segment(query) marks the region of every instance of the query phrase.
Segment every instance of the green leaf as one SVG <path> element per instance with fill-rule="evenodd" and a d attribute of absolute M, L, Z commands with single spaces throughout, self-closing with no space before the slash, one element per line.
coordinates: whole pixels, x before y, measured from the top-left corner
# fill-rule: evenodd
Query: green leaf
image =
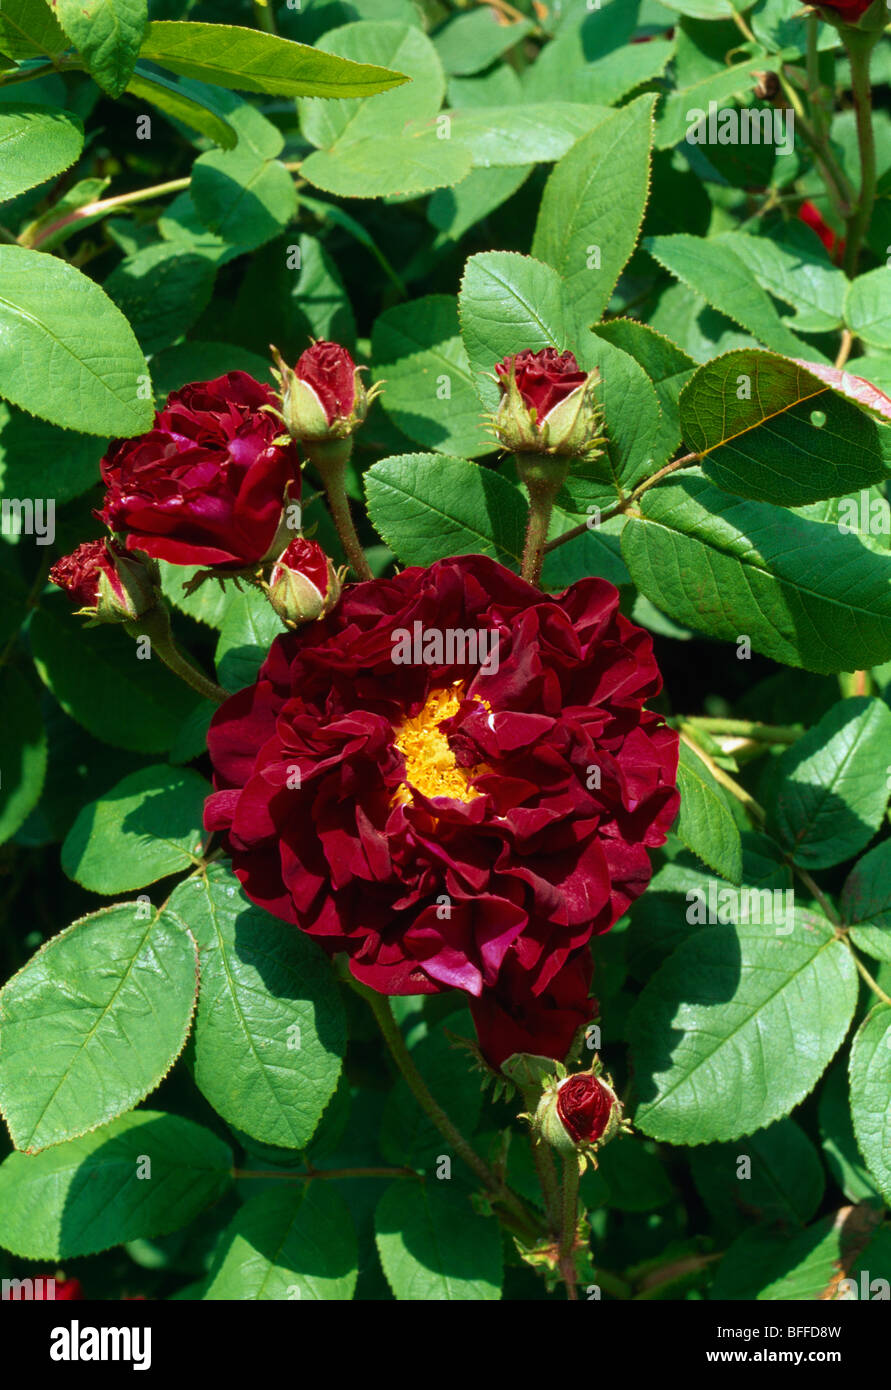
<path fill-rule="evenodd" d="M 371 61 L 381 66 L 378 70 L 392 78 L 385 86 L 397 88 L 377 97 L 373 94 L 384 91 L 384 84 L 368 86 L 366 91 L 344 89 L 304 96 L 336 95 L 351 98 L 334 104 L 312 99 L 300 101 L 301 130 L 307 141 L 325 151 L 339 142 L 345 144 L 374 136 L 384 137 L 377 147 L 383 157 L 387 141 L 398 138 L 409 120 L 434 118 L 445 96 L 445 79 L 438 53 L 421 29 L 396 22 L 362 21 L 341 26 L 325 35 L 311 52 L 318 62 L 347 66 L 348 60 Z"/>
<path fill-rule="evenodd" d="M 570 149 L 551 173 L 543 195 L 532 245 L 532 255 L 556 268 L 564 278 L 582 324 L 590 325 L 601 320 L 620 274 L 635 247 L 649 192 L 654 96 L 645 95 L 616 112 Z"/>
<path fill-rule="evenodd" d="M 721 233 L 716 239 L 719 243 L 728 245 L 751 269 L 756 279 L 765 291 L 793 307 L 797 313 L 788 323 L 798 332 L 813 333 L 836 331 L 842 324 L 845 294 L 848 284 L 843 271 L 831 263 L 823 246 L 812 232 L 802 224 L 790 221 L 783 228 L 783 241 L 771 236 L 755 236 L 740 232 Z"/>
<path fill-rule="evenodd" d="M 415 195 L 458 183 L 470 172 L 472 161 L 471 153 L 457 142 L 436 148 L 429 142 L 393 133 L 385 139 L 378 135 L 339 143 L 330 150 L 313 152 L 301 165 L 301 175 L 316 187 L 339 196 L 364 198 Z"/>
<path fill-rule="evenodd" d="M 657 150 L 668 149 L 684 140 L 693 120 L 698 119 L 700 113 L 708 115 L 710 102 L 716 102 L 718 109 L 730 106 L 736 100 L 744 103 L 751 100 L 753 87 L 752 71 L 755 66 L 767 66 L 767 53 L 761 48 L 743 61 L 711 71 L 694 82 L 678 87 L 667 94 L 658 114 L 655 142 Z M 775 62 L 779 54 L 770 59 Z"/>
<path fill-rule="evenodd" d="M 316 944 L 290 924 L 281 922 L 247 901 L 229 867 L 214 863 L 202 877 L 187 880 L 175 892 L 170 903 L 196 933 L 201 954 L 201 986 L 195 1030 L 194 1078 L 208 1101 L 224 1119 L 256 1139 L 285 1148 L 303 1148 L 308 1143 L 337 1084 L 346 1043 L 344 1011 L 330 963 Z"/>
<path fill-rule="evenodd" d="M 851 1108 L 854 1130 L 860 1150 L 886 1203 L 891 1205 L 891 1008 L 878 1002 L 863 1022 L 853 1040 L 850 1063 Z"/>
<path fill-rule="evenodd" d="M 521 492 L 498 474 L 462 459 L 436 454 L 415 454 L 387 458 L 373 465 L 365 474 L 369 519 L 389 546 L 404 564 L 429 565 L 439 558 L 459 554 L 487 554 L 515 570 L 520 565 L 527 509 Z"/>
<path fill-rule="evenodd" d="M 794 358 L 806 355 L 804 344 L 788 329 L 749 266 L 725 241 L 682 233 L 677 235 L 650 237 L 644 244 L 656 261 L 687 286 L 704 297 L 711 306 L 744 328 L 768 347 Z"/>
<path fill-rule="evenodd" d="M 25 60 L 44 55 L 56 58 L 70 46 L 67 39 L 45 0 L 4 0 L 0 10 L 0 52 L 12 58 Z"/>
<path fill-rule="evenodd" d="M 246 250 L 254 249 L 279 234 L 296 215 L 297 197 L 293 177 L 281 162 L 273 158 L 265 158 L 240 144 L 235 150 L 207 152 L 194 162 L 190 188 L 192 200 L 203 224 L 220 236 Z"/>
<path fill-rule="evenodd" d="M 484 70 L 531 32 L 534 26 L 531 21 L 522 18 L 510 23 L 503 22 L 503 17 L 487 5 L 470 13 L 457 15 L 450 19 L 437 31 L 434 42 L 445 72 L 450 75 L 471 75 Z"/>
<path fill-rule="evenodd" d="M 853 1202 L 875 1202 L 879 1195 L 873 1181 L 863 1163 L 854 1133 L 850 1109 L 847 1059 L 838 1062 L 831 1068 L 821 1089 L 818 1106 L 818 1115 L 822 1146 L 827 1165 L 835 1181 L 848 1199 Z"/>
<path fill-rule="evenodd" d="M 891 268 L 882 266 L 857 277 L 848 287 L 844 309 L 845 321 L 855 336 L 871 346 L 891 350 Z"/>
<path fill-rule="evenodd" d="M 705 456 L 701 469 L 718 487 L 741 496 L 793 507 L 863 489 L 886 479 L 891 471 L 891 428 L 797 361 L 763 352 L 742 350 L 729 353 L 701 366 L 680 395 L 680 420 L 684 438 L 690 449 Z"/>
<path fill-rule="evenodd" d="M 683 843 L 709 866 L 731 882 L 740 883 L 742 876 L 742 851 L 740 831 L 729 805 L 728 796 L 696 753 L 682 740 L 679 751 L 678 786 L 681 797 L 681 808 L 674 830 Z"/>
<path fill-rule="evenodd" d="M 744 1147 L 739 1142 L 696 1149 L 691 1155 L 692 1174 L 697 1189 L 721 1229 L 736 1233 L 754 1222 L 778 1222 L 788 1226 L 801 1226 L 813 1216 L 819 1207 L 825 1190 L 825 1177 L 818 1153 L 811 1141 L 794 1121 L 785 1118 L 749 1137 Z"/>
<path fill-rule="evenodd" d="M 226 88 L 291 97 L 366 97 L 404 83 L 405 75 L 366 64 L 347 62 L 326 52 L 258 31 L 214 22 L 194 23 L 170 21 L 150 22 L 139 56 L 183 76 Z"/>
<path fill-rule="evenodd" d="M 378 1204 L 375 1215 L 376 1242 L 384 1272 L 398 1301 L 498 1301 L 501 1295 L 502 1257 L 497 1221 L 475 1213 L 465 1192 L 452 1192 L 449 1182 L 433 1180 L 424 1183 L 401 1180 L 388 1188 Z"/>
<path fill-rule="evenodd" d="M 13 836 L 39 801 L 44 783 L 47 761 L 47 743 L 39 705 L 31 684 L 17 669 L 7 666 L 0 670 L 0 707 L 4 712 L 0 734 L 0 845 Z"/>
<path fill-rule="evenodd" d="M 672 341 L 645 324 L 626 318 L 617 318 L 596 326 L 596 335 L 634 358 L 650 378 L 662 413 L 653 449 L 654 457 L 669 459 L 675 452 L 682 439 L 678 404 L 680 393 L 696 369 L 697 362 Z"/>
<path fill-rule="evenodd" d="M 138 658 L 139 646 L 116 626 L 84 627 L 81 619 L 74 618 L 66 597 L 47 599 L 33 617 L 29 631 L 37 671 L 64 710 L 98 738 L 115 746 L 147 753 L 163 753 L 171 747 L 184 720 L 201 699 L 168 671 L 156 655 L 149 660 Z"/>
<path fill-rule="evenodd" d="M 850 936 L 857 946 L 875 959 L 891 961 L 891 840 L 884 840 L 859 860 L 845 882 L 841 896 L 841 909 L 844 921 L 850 925 Z"/>
<path fill-rule="evenodd" d="M 380 403 L 393 421 L 408 437 L 429 448 L 470 459 L 493 451 L 495 440 L 484 433 L 480 407 L 460 333 L 455 298 L 445 295 L 433 295 L 385 310 L 374 325 L 371 356 L 375 364 L 374 377 L 387 385 Z"/>
<path fill-rule="evenodd" d="M 796 912 L 793 923 L 785 922 L 781 930 L 760 922 L 734 926 L 712 925 L 686 939 L 647 984 L 634 1007 L 629 1024 L 638 1098 L 635 1125 L 655 1138 L 672 1143 L 693 1144 L 730 1140 L 753 1132 L 788 1114 L 812 1089 L 842 1043 L 857 1003 L 857 974 L 849 951 L 826 920 L 813 913 Z"/>
<path fill-rule="evenodd" d="M 833 525 L 811 521 L 768 504 L 740 500 L 712 487 L 697 469 L 645 492 L 640 499 L 641 518 L 631 517 L 622 534 L 622 554 L 636 586 L 671 618 L 716 637 L 735 642 L 748 635 L 753 649 L 784 663 L 823 673 L 861 669 L 883 662 L 891 655 L 891 563 Z"/>
<path fill-rule="evenodd" d="M 254 682 L 273 640 L 285 630 L 283 623 L 262 592 L 252 588 L 241 591 L 230 592 L 227 596 L 215 658 L 219 678 L 225 689 L 236 690 Z"/>
<path fill-rule="evenodd" d="M 5 244 L 0 247 L 0 380 L 5 399 L 52 423 L 91 434 L 129 436 L 151 429 L 153 410 L 152 399 L 140 395 L 140 386 L 150 380 L 143 354 L 126 319 L 98 286 L 75 268 L 50 255 Z"/>
<path fill-rule="evenodd" d="M 232 1155 L 227 1145 L 204 1127 L 178 1116 L 147 1110 L 127 1114 L 86 1135 L 32 1156 L 13 1152 L 0 1166 L 0 1244 L 22 1258 L 63 1260 L 93 1254 L 136 1239 L 149 1239 L 180 1229 L 225 1192 L 232 1178 Z"/>
<path fill-rule="evenodd" d="M 891 1276 L 891 1248 L 887 1228 L 880 1225 L 882 1215 L 874 1210 L 842 1208 L 800 1232 L 780 1235 L 758 1228 L 748 1231 L 731 1244 L 722 1261 L 710 1293 L 712 1300 L 837 1301 L 852 1295 L 842 1284 L 844 1278 L 852 1278 L 857 1297 L 870 1298 L 870 1286 L 876 1276 Z"/>
<path fill-rule="evenodd" d="M 157 766 L 142 769 L 121 780 L 99 799 L 83 807 L 63 843 L 60 860 L 65 873 L 90 891 L 107 895 L 130 891 L 196 865 L 203 848 L 203 804 L 211 789 L 206 780 L 194 771 Z"/>
<path fill-rule="evenodd" d="M 212 107 L 204 94 L 199 98 L 197 94 L 198 83 L 188 89 L 155 72 L 137 65 L 126 89 L 131 95 L 150 102 L 166 115 L 189 126 L 194 130 L 206 136 L 225 149 L 233 149 L 237 142 L 237 133 L 221 112 Z"/>
<path fill-rule="evenodd" d="M 72 165 L 80 156 L 84 140 L 83 124 L 76 115 L 27 102 L 12 109 L 0 109 L 0 201 L 6 201 L 58 174 Z"/>
<path fill-rule="evenodd" d="M 84 59 L 89 73 L 103 90 L 116 99 L 122 94 L 130 80 L 148 22 L 147 0 L 52 0 L 53 9 L 63 29 Z"/>
<path fill-rule="evenodd" d="M 854 697 L 840 701 L 809 731 L 782 754 L 775 765 L 776 780 L 768 811 L 768 826 L 798 864 L 809 869 L 823 869 L 840 863 L 862 850 L 882 824 L 889 794 L 885 771 L 891 763 L 891 709 L 879 698 Z"/>
<path fill-rule="evenodd" d="M 153 908 L 146 902 L 112 906 L 77 921 L 46 943 L 0 992 L 0 1044 L 4 1058 L 0 1079 L 0 1105 L 16 1147 L 32 1152 L 81 1136 L 132 1108 L 161 1082 L 186 1043 L 198 990 L 198 954 L 195 941 L 175 912 Z"/>
<path fill-rule="evenodd" d="M 143 248 L 119 263 L 105 281 L 104 289 L 130 322 L 143 350 L 148 354 L 154 354 L 175 342 L 193 325 L 210 302 L 217 270 L 215 259 L 173 243 L 159 243 Z"/>
<path fill-rule="evenodd" d="M 527 165 L 494 169 L 473 169 L 456 187 L 448 187 L 435 191 L 428 202 L 427 219 L 440 233 L 436 245 L 440 245 L 447 241 L 458 241 L 466 231 L 503 204 L 519 189 L 529 176 L 532 166 Z"/>
<path fill-rule="evenodd" d="M 406 134 L 417 140 L 430 151 L 452 143 L 458 144 L 470 153 L 475 168 L 525 167 L 532 163 L 561 160 L 581 137 L 600 127 L 612 114 L 607 108 L 555 101 L 528 105 L 480 106 L 460 107 L 426 120 L 414 120 L 406 128 Z"/>
<path fill-rule="evenodd" d="M 567 307 L 562 279 L 556 270 L 538 260 L 510 252 L 488 252 L 472 256 L 467 262 L 459 296 L 459 314 L 463 339 L 477 391 L 486 409 L 496 411 L 500 397 L 500 389 L 495 378 L 495 367 L 505 356 L 528 348 L 534 351 L 546 347 L 554 347 L 562 351 L 572 344 L 576 330 L 576 324 Z"/>
<path fill-rule="evenodd" d="M 205 1300 L 301 1300 L 342 1301 L 352 1299 L 358 1272 L 358 1251 L 353 1221 L 345 1202 L 329 1181 L 316 1181 L 271 1189 L 247 1200 L 223 1236 L 223 1245 L 211 1272 Z"/>

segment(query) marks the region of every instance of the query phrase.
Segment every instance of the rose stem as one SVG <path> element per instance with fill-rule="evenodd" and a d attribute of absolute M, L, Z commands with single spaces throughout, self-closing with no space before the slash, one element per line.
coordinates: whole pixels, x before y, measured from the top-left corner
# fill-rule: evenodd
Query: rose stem
<path fill-rule="evenodd" d="M 324 486 L 333 520 L 348 560 L 360 580 L 370 580 L 374 577 L 363 550 L 353 523 L 345 482 L 347 464 L 352 452 L 352 438 L 317 442 L 301 441 L 304 451 L 319 473 Z"/>
<path fill-rule="evenodd" d="M 560 1189 L 552 1152 L 549 1146 L 539 1141 L 534 1134 L 530 1134 L 530 1140 L 533 1159 L 544 1199 L 549 1229 L 554 1236 L 559 1235 L 560 1213 Z"/>
<path fill-rule="evenodd" d="M 475 1151 L 468 1141 L 434 1098 L 411 1056 L 392 1011 L 389 999 L 350 977 L 346 983 L 366 1000 L 374 1014 L 384 1040 L 398 1068 L 420 1106 L 458 1154 L 513 1217 L 515 1226 L 526 1237 L 537 1241 L 539 1235 L 534 1219 L 515 1195 Z"/>
<path fill-rule="evenodd" d="M 529 513 L 521 569 L 521 577 L 531 584 L 539 586 L 548 532 L 555 499 L 565 481 L 569 467 L 569 458 L 518 452 L 516 456 L 517 471 L 529 494 Z"/>
<path fill-rule="evenodd" d="M 851 279 L 855 276 L 862 243 L 869 226 L 875 200 L 877 183 L 875 139 L 872 118 L 872 98 L 870 82 L 870 63 L 872 50 L 880 35 L 846 28 L 844 38 L 851 66 L 852 89 L 855 106 L 861 165 L 861 184 L 858 199 L 847 225 L 844 270 Z"/>
<path fill-rule="evenodd" d="M 573 1153 L 564 1156 L 563 1165 L 562 1215 L 559 1251 L 559 1267 L 561 1276 L 566 1284 L 568 1300 L 577 1301 L 576 1272 L 573 1254 L 576 1240 L 578 1220 L 579 1165 L 578 1156 Z"/>
<path fill-rule="evenodd" d="M 211 681 L 180 652 L 173 639 L 168 613 L 163 606 L 159 605 L 125 625 L 128 634 L 137 639 L 148 635 L 153 650 L 173 673 L 201 695 L 219 705 L 229 698 L 229 692 Z"/>
<path fill-rule="evenodd" d="M 274 16 L 268 0 L 253 0 L 253 9 L 256 22 L 259 28 L 272 35 L 277 35 L 277 28 Z"/>

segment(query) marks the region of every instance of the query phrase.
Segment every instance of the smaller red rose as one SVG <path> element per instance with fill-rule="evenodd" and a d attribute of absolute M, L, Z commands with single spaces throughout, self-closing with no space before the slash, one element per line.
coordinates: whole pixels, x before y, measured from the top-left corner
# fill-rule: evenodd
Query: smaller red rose
<path fill-rule="evenodd" d="M 570 1075 L 559 1087 L 557 1097 L 557 1113 L 571 1139 L 576 1143 L 594 1143 L 601 1139 L 609 1124 L 616 1098 L 612 1090 L 596 1076 L 590 1073 Z"/>
<path fill-rule="evenodd" d="M 213 381 L 192 383 L 171 394 L 150 432 L 137 438 L 114 441 L 100 467 L 108 490 L 100 517 L 113 532 L 126 533 L 126 546 L 175 564 L 202 566 L 229 572 L 252 568 L 267 556 L 274 542 L 287 503 L 300 497 L 299 462 L 293 444 L 281 442 L 281 425 L 273 412 L 277 399 L 270 388 L 238 370 Z"/>
<path fill-rule="evenodd" d="M 153 607 L 158 599 L 151 565 L 134 554 L 127 554 L 110 540 L 95 540 L 83 543 L 71 554 L 60 559 L 49 571 L 49 580 L 65 591 L 80 612 L 100 622 L 123 622 L 133 620 Z"/>
<path fill-rule="evenodd" d="M 872 5 L 874 0 L 820 0 L 820 8 L 830 11 L 837 15 L 846 23 L 854 24 Z"/>
<path fill-rule="evenodd" d="M 271 572 L 267 591 L 270 602 L 282 619 L 292 628 L 321 618 L 333 608 L 340 598 L 341 584 L 330 559 L 317 543 L 299 536 L 292 541 L 275 563 Z"/>
<path fill-rule="evenodd" d="M 317 341 L 302 354 L 295 367 L 295 376 L 313 389 L 325 413 L 329 424 L 351 415 L 356 401 L 356 365 L 347 349 L 332 341 Z"/>
<path fill-rule="evenodd" d="M 558 405 L 587 380 L 587 374 L 580 369 L 577 360 L 571 351 L 558 352 L 555 348 L 548 348 L 535 352 L 528 349 L 506 358 L 495 367 L 496 375 L 503 384 L 508 381 L 513 367 L 519 392 L 527 409 L 535 409 L 539 423 Z"/>

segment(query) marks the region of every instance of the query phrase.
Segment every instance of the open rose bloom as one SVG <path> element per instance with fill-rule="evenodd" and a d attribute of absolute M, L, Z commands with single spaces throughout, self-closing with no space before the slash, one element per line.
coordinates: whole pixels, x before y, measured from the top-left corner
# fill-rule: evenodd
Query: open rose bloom
<path fill-rule="evenodd" d="M 218 789 L 207 805 L 206 827 L 223 832 L 238 876 L 251 899 L 312 935 L 332 954 L 345 952 L 356 979 L 391 996 L 460 989 L 478 1012 L 483 1050 L 495 1063 L 524 1046 L 561 1057 L 590 1011 L 583 951 L 592 934 L 606 931 L 645 887 L 651 875 L 647 849 L 662 844 L 676 811 L 677 736 L 642 705 L 661 688 L 650 637 L 619 614 L 617 590 L 600 579 L 582 580 L 559 596 L 545 596 L 488 558 L 468 555 L 349 588 L 330 617 L 275 642 L 256 684 L 236 694 L 215 716 L 208 740 Z"/>

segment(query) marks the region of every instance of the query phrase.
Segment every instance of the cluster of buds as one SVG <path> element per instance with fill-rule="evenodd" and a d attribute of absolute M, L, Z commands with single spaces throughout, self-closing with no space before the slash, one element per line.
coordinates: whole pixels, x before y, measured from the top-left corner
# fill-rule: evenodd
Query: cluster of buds
<path fill-rule="evenodd" d="M 498 409 L 490 421 L 497 439 L 504 449 L 519 455 L 528 453 L 590 460 L 602 453 L 604 440 L 601 433 L 603 414 L 596 397 L 600 382 L 600 371 L 583 372 L 572 352 L 548 348 L 535 352 L 528 349 L 506 358 L 496 366 L 495 372 L 502 394 Z"/>

